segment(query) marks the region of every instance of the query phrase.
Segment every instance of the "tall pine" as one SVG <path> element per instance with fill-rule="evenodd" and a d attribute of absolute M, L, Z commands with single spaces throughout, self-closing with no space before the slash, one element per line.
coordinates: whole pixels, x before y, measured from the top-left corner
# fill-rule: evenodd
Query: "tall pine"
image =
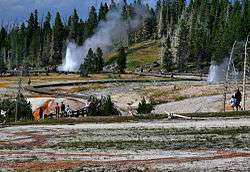
<path fill-rule="evenodd" d="M 50 59 L 50 64 L 53 65 L 57 65 L 62 64 L 63 45 L 64 39 L 63 40 L 64 34 L 64 27 L 62 22 L 61 17 L 59 12 L 57 12 L 55 20 L 55 23 L 53 29 L 53 35 L 52 40 L 53 46 L 52 55 L 52 59 Z"/>

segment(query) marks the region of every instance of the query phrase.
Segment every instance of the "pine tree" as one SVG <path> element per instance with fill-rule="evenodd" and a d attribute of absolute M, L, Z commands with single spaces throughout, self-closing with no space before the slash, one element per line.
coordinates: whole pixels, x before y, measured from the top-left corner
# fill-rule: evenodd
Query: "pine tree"
<path fill-rule="evenodd" d="M 91 47 L 88 51 L 88 52 L 85 58 L 84 57 L 84 62 L 81 68 L 82 68 L 83 71 L 84 69 L 84 73 L 91 73 L 95 71 L 95 65 L 94 60 L 95 56 L 93 51 Z"/>
<path fill-rule="evenodd" d="M 57 65 L 62 64 L 62 56 L 63 46 L 64 28 L 63 24 L 61 20 L 61 17 L 59 12 L 57 12 L 55 20 L 55 23 L 53 29 L 53 40 L 52 38 L 53 45 L 53 49 L 52 58 L 50 62 L 53 65 Z"/>
<path fill-rule="evenodd" d="M 50 22 L 51 24 L 51 15 L 49 11 L 48 13 L 45 20 L 44 24 L 43 33 L 43 47 L 42 56 L 41 63 L 42 61 L 42 66 L 47 66 L 49 64 L 52 54 L 52 30 Z"/>
<path fill-rule="evenodd" d="M 98 47 L 96 51 L 96 71 L 98 72 L 103 71 L 104 63 L 103 57 L 103 53 L 101 49 L 101 48 Z"/>
<path fill-rule="evenodd" d="M 222 62 L 222 61 L 225 57 L 226 56 L 225 51 L 225 41 L 224 37 L 225 33 L 224 32 L 224 28 L 222 24 L 223 23 L 218 23 L 220 24 L 217 24 L 214 30 L 214 37 L 212 47 L 213 47 L 212 49 L 213 51 L 212 60 L 219 63 Z"/>
<path fill-rule="evenodd" d="M 110 10 L 113 10 L 117 8 L 116 5 L 115 1 L 113 0 L 111 0 L 110 6 Z"/>
<path fill-rule="evenodd" d="M 12 29 L 12 30 L 9 35 L 10 42 L 11 48 L 11 61 L 9 63 L 11 68 L 16 67 L 20 66 L 18 65 L 23 65 L 23 63 L 25 52 L 25 26 L 23 23 L 20 27 L 18 26 Z"/>
<path fill-rule="evenodd" d="M 212 61 L 214 61 L 218 63 L 222 62 L 223 60 L 227 55 L 228 54 L 226 36 L 226 27 L 227 15 L 228 5 L 229 5 L 227 0 L 223 0 L 219 2 L 221 3 L 217 3 L 217 8 L 216 17 L 214 23 L 214 24 L 211 35 L 212 33 L 211 49 L 212 53 L 211 58 L 212 56 Z"/>
<path fill-rule="evenodd" d="M 152 9 L 148 12 L 150 13 L 149 17 L 145 18 L 143 26 L 143 40 L 147 40 L 152 38 L 153 37 L 155 32 L 156 32 L 157 23 L 156 22 L 156 16 L 153 9 Z"/>
<path fill-rule="evenodd" d="M 19 64 L 23 64 L 23 63 L 25 56 L 25 42 L 26 28 L 24 23 L 22 23 L 20 28 L 18 32 L 18 56 L 17 63 Z"/>
<path fill-rule="evenodd" d="M 0 41 L 1 39 L 0 44 L 0 55 L 2 59 L 1 58 L 2 62 L 1 61 L 2 65 L 5 61 L 5 57 L 4 54 L 5 56 L 6 46 L 7 36 L 7 32 L 4 27 L 1 27 L 0 36 Z"/>
<path fill-rule="evenodd" d="M 140 102 L 138 106 L 137 111 L 139 114 L 147 114 L 151 113 L 154 108 L 153 107 L 152 103 L 147 103 L 145 98 L 143 97 L 142 101 Z"/>
<path fill-rule="evenodd" d="M 106 20 L 106 16 L 108 12 L 108 7 L 106 3 L 105 2 L 104 6 L 102 2 L 99 9 L 98 20 L 99 21 Z"/>
<path fill-rule="evenodd" d="M 2 53 L 1 52 L 1 48 L 0 51 L 0 75 L 3 76 L 1 75 L 7 71 L 7 69 L 6 65 L 4 61 L 4 57 Z"/>
<path fill-rule="evenodd" d="M 127 11 L 128 8 L 127 3 L 124 3 L 124 4 L 122 8 L 122 15 L 121 13 L 123 20 L 127 21 L 126 20 L 128 19 L 129 15 L 128 14 L 128 9 Z"/>
<path fill-rule="evenodd" d="M 95 7 L 93 5 L 90 10 L 89 17 L 87 23 L 87 29 L 88 37 L 91 37 L 94 33 L 94 29 L 97 27 L 98 23 L 98 19 Z"/>
<path fill-rule="evenodd" d="M 241 36 L 246 37 L 250 32 L 250 4 L 249 0 L 243 0 L 243 5 L 242 9 L 243 8 L 241 16 L 242 26 L 243 35 Z"/>
<path fill-rule="evenodd" d="M 34 12 L 34 30 L 38 30 L 39 28 L 38 15 L 38 11 L 37 8 Z"/>
<path fill-rule="evenodd" d="M 108 4 L 106 3 L 105 2 L 104 7 L 105 11 L 104 9 L 106 15 L 105 16 L 108 14 L 109 10 Z"/>
<path fill-rule="evenodd" d="M 189 27 L 188 29 L 187 20 L 186 22 L 184 15 L 180 22 L 180 29 L 178 37 L 179 43 L 178 41 L 177 54 L 177 66 L 178 70 L 182 72 L 186 71 L 186 66 L 188 61 L 189 55 L 189 49 L 190 47 L 189 42 L 189 38 L 187 33 L 189 32 Z"/>
<path fill-rule="evenodd" d="M 35 12 L 30 15 L 28 22 L 27 32 L 26 35 L 26 39 L 25 44 L 26 42 L 26 49 L 25 47 L 26 52 L 26 54 L 25 52 L 26 57 L 25 61 L 27 65 L 32 65 L 33 67 L 38 66 L 39 61 L 40 63 L 38 56 L 39 58 L 40 44 L 40 30 L 38 20 L 38 12 L 36 9 Z"/>
<path fill-rule="evenodd" d="M 171 42 L 169 36 L 166 40 L 166 41 L 163 54 L 162 61 L 162 65 L 163 69 L 165 69 L 167 71 L 172 71 L 173 69 L 174 62 L 173 61 L 174 58 L 171 51 Z"/>
<path fill-rule="evenodd" d="M 3 58 L 3 57 L 4 56 L 0 55 L 0 75 L 3 76 L 1 75 L 7 71 L 6 63 L 5 65 Z"/>
<path fill-rule="evenodd" d="M 243 30 L 241 23 L 241 6 L 239 0 L 235 1 L 233 6 L 232 11 L 233 12 L 229 13 L 229 17 L 225 18 L 226 21 L 224 22 L 225 24 L 225 44 L 224 44 L 227 48 L 228 49 L 233 45 L 234 41 L 236 41 L 240 39 L 242 34 L 242 30 Z"/>
<path fill-rule="evenodd" d="M 200 2 L 199 6 L 199 10 L 197 14 L 197 20 L 195 26 L 195 49 L 196 63 L 197 67 L 199 70 L 203 69 L 203 65 L 205 61 L 206 62 L 210 61 L 211 58 L 209 46 L 208 42 L 209 42 L 208 30 L 209 22 L 209 15 L 208 4 L 208 0 L 204 0 Z"/>
<path fill-rule="evenodd" d="M 78 32 L 77 39 L 77 44 L 81 46 L 82 44 L 83 46 L 83 44 L 86 39 L 86 34 L 85 36 L 86 29 L 86 25 L 82 19 L 80 19 L 78 27 L 78 31 L 77 34 Z"/>
<path fill-rule="evenodd" d="M 70 19 L 69 32 L 69 38 L 67 38 L 71 41 L 76 42 L 78 37 L 78 31 L 79 17 L 77 13 L 76 9 L 74 9 L 73 13 Z"/>
<path fill-rule="evenodd" d="M 0 36 L 0 41 L 1 39 L 0 44 L 0 49 L 4 47 L 6 45 L 7 33 L 7 32 L 4 27 L 1 27 Z"/>
<path fill-rule="evenodd" d="M 208 27 L 210 31 L 210 33 L 211 33 L 215 23 L 218 11 L 218 3 L 217 5 L 218 1 L 216 0 L 211 0 L 211 2 L 209 14 L 209 22 Z"/>
<path fill-rule="evenodd" d="M 35 14 L 31 13 L 30 17 L 29 17 L 26 36 L 26 42 L 25 40 L 26 44 L 26 57 L 29 55 L 30 51 L 30 46 L 32 41 L 32 37 L 34 33 L 35 29 L 35 22 L 34 15 Z M 28 59 L 25 60 L 28 61 Z"/>
<path fill-rule="evenodd" d="M 38 67 L 39 65 L 38 66 L 39 62 L 40 62 L 38 57 L 39 53 L 39 42 L 40 44 L 39 40 L 40 42 L 39 37 L 39 30 L 35 30 L 32 36 L 30 48 L 30 53 L 28 57 L 28 63 L 33 67 Z"/>
<path fill-rule="evenodd" d="M 119 47 L 118 53 L 118 57 L 117 61 L 118 69 L 120 73 L 125 73 L 126 65 L 127 55 L 125 51 L 125 49 L 126 48 L 122 47 L 120 49 Z"/>

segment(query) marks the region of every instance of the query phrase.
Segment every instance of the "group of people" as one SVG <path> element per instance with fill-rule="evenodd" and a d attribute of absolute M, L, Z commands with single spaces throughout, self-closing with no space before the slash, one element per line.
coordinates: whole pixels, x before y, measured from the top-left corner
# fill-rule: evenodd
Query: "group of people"
<path fill-rule="evenodd" d="M 242 99 L 242 95 L 239 89 L 237 89 L 234 95 L 233 94 L 230 100 L 231 105 L 233 109 L 237 111 L 242 109 L 240 104 Z"/>
<path fill-rule="evenodd" d="M 62 101 L 60 106 L 59 107 L 59 103 L 56 103 L 55 109 L 56 115 L 56 116 L 58 119 L 60 115 L 63 116 L 71 116 L 72 114 L 72 110 L 69 105 L 65 106 L 65 105 Z"/>

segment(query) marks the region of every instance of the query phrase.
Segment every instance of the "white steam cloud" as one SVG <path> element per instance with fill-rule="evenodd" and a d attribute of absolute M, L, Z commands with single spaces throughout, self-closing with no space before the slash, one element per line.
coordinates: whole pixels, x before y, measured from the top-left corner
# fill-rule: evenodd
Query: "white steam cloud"
<path fill-rule="evenodd" d="M 58 67 L 58 71 L 78 71 L 86 56 L 89 49 L 91 48 L 95 51 L 99 47 L 104 51 L 102 52 L 107 52 L 111 51 L 114 43 L 117 42 L 127 43 L 128 39 L 128 32 L 136 29 L 143 24 L 144 18 L 148 16 L 147 8 L 143 5 L 139 5 L 135 6 L 135 15 L 132 20 L 124 21 L 121 14 L 122 12 L 122 4 L 119 7 L 108 12 L 106 17 L 106 21 L 100 22 L 94 35 L 90 38 L 86 40 L 83 46 L 79 47 L 74 43 L 68 43 L 67 48 L 66 56 L 64 60 L 62 65 Z"/>
<path fill-rule="evenodd" d="M 213 61 L 210 67 L 209 71 L 208 80 L 207 78 L 208 83 L 213 84 L 223 82 L 225 81 L 226 72 L 227 72 L 228 63 L 229 59 L 227 58 L 225 58 L 221 64 L 217 64 L 214 62 Z"/>

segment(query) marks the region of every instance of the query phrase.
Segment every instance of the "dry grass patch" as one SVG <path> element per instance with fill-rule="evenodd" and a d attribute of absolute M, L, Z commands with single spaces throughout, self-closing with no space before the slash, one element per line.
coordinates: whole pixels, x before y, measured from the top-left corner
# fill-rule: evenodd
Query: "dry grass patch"
<path fill-rule="evenodd" d="M 114 74 L 92 74 L 88 76 L 90 77 L 80 77 L 80 75 L 78 74 L 67 74 L 69 75 L 53 73 L 51 74 L 48 75 L 50 76 L 42 75 L 38 76 L 22 77 L 23 83 L 23 84 L 27 84 L 30 77 L 32 84 L 49 83 L 49 82 L 70 81 L 75 81 L 94 80 L 114 79 L 141 79 L 158 80 L 162 78 L 157 77 L 146 76 L 142 76 L 131 74 L 120 74 L 122 75 Z M 14 76 L 10 77 L 0 77 L 0 87 L 5 87 L 10 86 L 7 84 L 13 85 L 17 84 L 18 80 L 18 77 Z"/>
<path fill-rule="evenodd" d="M 166 103 L 171 102 L 183 100 L 189 98 L 200 97 L 204 96 L 208 96 L 220 94 L 222 93 L 224 88 L 223 87 L 222 85 L 174 85 L 170 85 L 172 86 L 156 87 L 150 87 L 145 89 L 144 94 L 145 95 L 150 99 L 156 104 Z"/>
<path fill-rule="evenodd" d="M 0 88 L 5 88 L 10 86 L 12 84 L 4 82 L 0 82 Z"/>
<path fill-rule="evenodd" d="M 62 91 L 68 93 L 76 93 L 83 92 L 91 90 L 102 89 L 109 87 L 107 84 L 89 84 L 91 85 L 86 85 L 75 87 L 71 87 L 63 89 L 59 89 Z"/>

